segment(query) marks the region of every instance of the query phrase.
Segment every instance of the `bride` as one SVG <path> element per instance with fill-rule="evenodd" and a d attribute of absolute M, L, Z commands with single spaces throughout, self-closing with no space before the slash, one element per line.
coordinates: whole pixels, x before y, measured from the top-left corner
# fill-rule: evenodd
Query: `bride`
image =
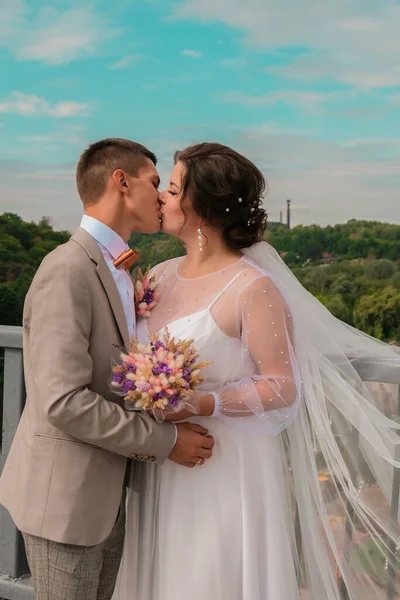
<path fill-rule="evenodd" d="M 205 382 L 194 400 L 193 412 L 183 411 L 169 418 L 176 420 L 189 419 L 206 427 L 216 440 L 212 461 L 189 470 L 169 461 L 161 467 L 136 462 L 128 493 L 126 538 L 124 555 L 114 596 L 114 600 L 275 600 L 360 598 L 367 588 L 372 598 L 383 598 L 373 567 L 375 563 L 393 569 L 397 563 L 395 549 L 399 535 L 397 519 L 390 518 L 390 473 L 397 464 L 394 454 L 398 425 L 379 411 L 377 403 L 357 372 L 357 360 L 369 356 L 400 371 L 400 358 L 394 349 L 357 331 L 333 318 L 295 279 L 274 250 L 262 240 L 266 225 L 266 214 L 263 208 L 264 178 L 253 163 L 226 146 L 204 143 L 177 153 L 168 189 L 161 193 L 164 232 L 181 238 L 188 249 L 185 257 L 164 262 L 154 269 L 161 299 L 149 318 L 138 322 L 137 338 L 146 343 L 149 333 L 163 332 L 166 326 L 174 337 L 193 340 L 202 360 L 213 361 L 204 372 Z M 358 482 L 367 472 L 375 497 L 373 503 Z M 295 508 L 302 532 L 301 544 L 294 528 Z M 360 450 L 355 456 L 350 443 L 356 433 Z M 357 533 L 349 538 L 344 535 L 348 527 Z"/>

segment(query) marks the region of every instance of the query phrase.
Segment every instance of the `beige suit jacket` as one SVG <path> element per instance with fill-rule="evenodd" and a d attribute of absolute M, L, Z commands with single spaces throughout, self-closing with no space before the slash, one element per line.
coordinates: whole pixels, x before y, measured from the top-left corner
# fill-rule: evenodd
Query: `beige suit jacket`
<path fill-rule="evenodd" d="M 128 457 L 161 463 L 166 460 L 175 443 L 175 427 L 170 424 L 158 424 L 146 415 L 124 411 L 119 397 L 109 389 L 112 361 L 119 359 L 119 351 L 112 344 L 128 346 L 129 342 L 126 320 L 118 290 L 96 242 L 87 232 L 80 228 L 70 240 L 49 254 L 38 269 L 26 298 L 23 321 L 24 335 L 24 367 L 27 397 L 25 408 L 0 480 L 0 501 L 9 511 L 19 529 L 25 533 L 64 543 L 89 546 L 102 542 L 109 534 L 116 520 L 121 498 Z"/>

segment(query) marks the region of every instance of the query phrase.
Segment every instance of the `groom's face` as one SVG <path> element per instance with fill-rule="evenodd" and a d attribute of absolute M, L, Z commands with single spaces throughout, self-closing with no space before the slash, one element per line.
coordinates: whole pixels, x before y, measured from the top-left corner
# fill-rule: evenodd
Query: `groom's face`
<path fill-rule="evenodd" d="M 160 209 L 158 188 L 160 183 L 160 179 L 156 168 L 152 161 L 146 158 L 145 164 L 139 169 L 136 177 L 131 176 L 127 176 L 129 188 L 129 192 L 126 196 L 126 205 L 127 211 L 132 217 L 133 230 L 142 233 L 148 234 L 157 232 L 160 228 L 161 209 Z"/>

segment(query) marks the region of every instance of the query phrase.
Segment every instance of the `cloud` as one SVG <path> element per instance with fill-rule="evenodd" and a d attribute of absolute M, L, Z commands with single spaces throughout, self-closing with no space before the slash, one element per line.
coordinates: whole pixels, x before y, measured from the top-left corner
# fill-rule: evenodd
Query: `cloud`
<path fill-rule="evenodd" d="M 287 64 L 276 65 L 276 72 L 287 77 L 312 79 L 317 78 L 329 78 L 364 89 L 382 88 L 400 85 L 400 67 L 398 58 L 400 53 L 400 4 L 395 0 L 381 0 L 377 2 L 357 0 L 341 0 L 335 3 L 320 2 L 317 7 L 314 0 L 304 0 L 300 3 L 293 0 L 282 0 L 278 4 L 273 0 L 249 0 L 245 3 L 240 0 L 186 0 L 175 4 L 173 15 L 174 19 L 199 20 L 206 23 L 221 22 L 242 32 L 245 45 L 269 50 L 274 49 L 302 48 L 308 50 L 303 56 L 292 58 L 288 55 Z"/>
<path fill-rule="evenodd" d="M 3 0 L 0 4 L 0 41 L 12 36 L 15 32 L 16 29 L 20 24 L 25 15 L 26 9 L 24 0 Z"/>
<path fill-rule="evenodd" d="M 185 56 L 193 58 L 201 58 L 202 56 L 202 52 L 195 50 L 189 49 L 185 49 L 182 51 L 182 55 Z"/>
<path fill-rule="evenodd" d="M 82 206 L 76 191 L 75 176 L 75 166 L 71 164 L 52 165 L 48 164 L 37 164 L 19 161 L 0 161 L 0 189 L 2 200 L 2 210 L 19 214 L 23 218 L 28 221 L 32 220 L 37 222 L 42 216 L 50 216 L 56 228 L 72 231 L 78 226 L 82 211 Z"/>
<path fill-rule="evenodd" d="M 113 69 L 123 69 L 128 68 L 135 64 L 142 58 L 144 58 L 140 55 L 128 55 L 118 60 L 111 64 L 110 68 Z"/>
<path fill-rule="evenodd" d="M 305 133 L 282 132 L 270 124 L 236 134 L 231 142 L 236 149 L 248 156 L 261 168 L 267 178 L 269 191 L 266 200 L 266 206 L 272 220 L 279 220 L 279 211 L 285 209 L 286 198 L 292 198 L 293 223 L 318 223 L 323 225 L 346 221 L 352 218 L 386 221 L 400 223 L 400 206 L 398 202 L 398 189 L 400 182 L 400 138 L 392 139 L 349 140 L 345 143 L 323 141 Z"/>
<path fill-rule="evenodd" d="M 241 92 L 230 92 L 220 95 L 221 102 L 249 105 L 260 108 L 271 105 L 281 103 L 292 106 L 299 107 L 308 112 L 322 112 L 327 104 L 351 97 L 351 93 L 347 92 L 330 92 L 332 93 L 308 91 L 301 92 L 294 90 L 276 90 L 261 96 L 252 96 L 244 94 Z"/>
<path fill-rule="evenodd" d="M 54 8 L 45 7 L 35 11 L 28 10 L 27 3 L 22 0 L 2 0 L 6 3 L 0 7 L 0 44 L 10 49 L 18 60 L 39 61 L 53 65 L 71 62 L 80 58 L 93 55 L 98 48 L 104 46 L 105 42 L 117 35 L 117 31 L 108 20 L 97 10 L 93 10 L 90 6 L 82 7 L 72 7 L 64 11 L 60 11 Z"/>
<path fill-rule="evenodd" d="M 398 191 L 400 183 L 400 138 L 377 138 L 363 139 L 355 138 L 344 143 L 317 139 L 312 131 L 285 129 L 272 121 L 246 130 L 235 128 L 224 132 L 224 141 L 253 160 L 262 170 L 267 180 L 269 190 L 266 200 L 266 207 L 271 220 L 279 220 L 280 210 L 285 211 L 287 198 L 292 198 L 292 219 L 294 224 L 306 224 L 317 223 L 323 225 L 345 222 L 351 218 L 386 221 L 400 223 L 400 205 L 398 201 Z M 54 219 L 56 227 L 72 230 L 78 225 L 82 208 L 76 192 L 74 178 L 75 164 L 48 165 L 17 161 L 0 161 L 0 196 L 2 200 L 2 209 L 16 212 L 26 219 L 38 220 L 44 215 L 49 215 Z M 162 132 L 162 137 L 145 140 L 146 145 L 155 150 L 159 158 L 158 168 L 165 186 L 168 181 L 173 162 L 172 158 L 174 150 L 203 139 L 205 127 L 204 123 L 179 134 L 171 129 Z M 84 131 L 64 128 L 55 135 L 44 136 L 38 143 L 63 144 L 62 135 L 84 135 Z M 75 161 L 78 157 L 78 151 L 70 153 Z"/>
<path fill-rule="evenodd" d="M 61 102 L 51 105 L 48 101 L 41 97 L 34 95 L 29 95 L 19 91 L 15 91 L 10 93 L 8 97 L 0 103 L 0 113 L 9 113 L 16 114 L 28 117 L 41 115 L 59 118 L 65 118 L 87 116 L 88 104 L 69 101 Z"/>
<path fill-rule="evenodd" d="M 61 130 L 54 131 L 46 134 L 32 135 L 22 136 L 16 139 L 19 142 L 43 146 L 47 151 L 49 147 L 53 147 L 57 143 L 64 145 L 67 144 L 81 148 L 88 143 L 88 141 L 85 135 L 86 129 L 83 127 L 72 125 L 64 125 Z"/>

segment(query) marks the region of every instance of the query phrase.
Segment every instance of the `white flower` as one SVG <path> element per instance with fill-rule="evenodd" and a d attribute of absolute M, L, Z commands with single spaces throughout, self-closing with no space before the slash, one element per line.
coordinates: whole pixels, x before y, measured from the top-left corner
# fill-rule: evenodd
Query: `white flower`
<path fill-rule="evenodd" d="M 185 358 L 182 354 L 178 356 L 175 362 L 175 364 L 177 368 L 181 368 L 183 365 Z"/>

